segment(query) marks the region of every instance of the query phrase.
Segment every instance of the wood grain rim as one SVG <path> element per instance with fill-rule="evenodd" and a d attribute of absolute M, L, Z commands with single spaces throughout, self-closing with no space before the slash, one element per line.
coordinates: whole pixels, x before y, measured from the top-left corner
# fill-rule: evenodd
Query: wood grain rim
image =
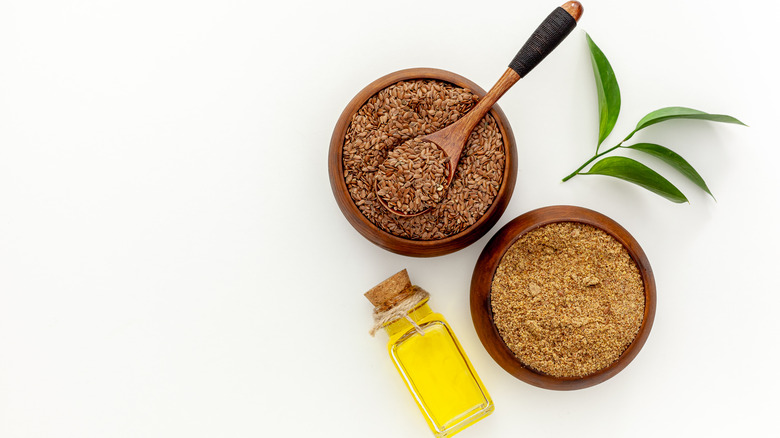
<path fill-rule="evenodd" d="M 505 115 L 498 105 L 494 105 L 490 112 L 496 120 L 504 141 L 505 155 L 504 177 L 500 188 L 494 201 L 485 213 L 475 224 L 459 233 L 443 239 L 427 241 L 414 240 L 402 238 L 383 231 L 367 219 L 359 210 L 350 197 L 345 183 L 342 160 L 343 142 L 353 115 L 368 99 L 381 90 L 402 80 L 419 79 L 431 79 L 443 81 L 468 89 L 482 98 L 487 93 L 476 84 L 464 77 L 445 70 L 429 68 L 410 68 L 391 73 L 376 80 L 364 88 L 351 100 L 338 119 L 331 138 L 328 158 L 329 180 L 336 202 L 347 220 L 360 234 L 373 243 L 389 251 L 403 255 L 418 257 L 432 257 L 451 253 L 466 247 L 486 234 L 497 222 L 505 210 L 513 193 L 517 175 L 517 155 L 515 139 L 508 121 Z"/>
<path fill-rule="evenodd" d="M 488 243 L 480 255 L 474 270 L 471 283 L 470 304 L 472 319 L 481 342 L 493 359 L 505 370 L 520 380 L 541 388 L 557 390 L 573 390 L 586 388 L 605 381 L 619 373 L 636 357 L 648 338 L 654 319 L 656 308 L 656 286 L 652 270 L 644 251 L 630 233 L 615 221 L 600 213 L 585 208 L 573 206 L 551 206 L 534 210 L 517 217 L 504 226 Z M 522 235 L 537 228 L 556 222 L 575 222 L 587 224 L 605 231 L 624 246 L 637 266 L 644 284 L 645 296 L 645 306 L 643 318 L 639 331 L 630 345 L 613 364 L 597 372 L 581 378 L 559 378 L 540 373 L 530 368 L 520 361 L 505 344 L 494 323 L 490 297 L 492 280 L 498 265 L 506 250 Z"/>

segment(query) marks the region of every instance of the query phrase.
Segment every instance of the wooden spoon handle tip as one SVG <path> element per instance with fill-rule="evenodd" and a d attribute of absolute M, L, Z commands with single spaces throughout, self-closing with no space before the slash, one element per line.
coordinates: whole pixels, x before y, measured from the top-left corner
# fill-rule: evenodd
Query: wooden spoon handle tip
<path fill-rule="evenodd" d="M 570 1 L 565 3 L 560 7 L 563 9 L 577 21 L 578 21 L 582 15 L 583 11 L 583 7 L 580 2 L 576 1 Z"/>

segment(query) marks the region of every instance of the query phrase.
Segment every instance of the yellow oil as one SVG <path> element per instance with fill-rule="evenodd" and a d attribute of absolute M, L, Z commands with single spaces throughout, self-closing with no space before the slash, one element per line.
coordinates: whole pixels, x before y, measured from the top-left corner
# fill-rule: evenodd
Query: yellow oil
<path fill-rule="evenodd" d="M 385 327 L 390 337 L 388 345 L 389 352 L 407 387 L 415 399 L 429 426 L 437 437 L 449 437 L 493 412 L 493 404 L 490 397 L 448 324 L 440 314 L 433 313 L 427 303 L 423 303 L 409 314 L 407 319 L 399 319 Z"/>

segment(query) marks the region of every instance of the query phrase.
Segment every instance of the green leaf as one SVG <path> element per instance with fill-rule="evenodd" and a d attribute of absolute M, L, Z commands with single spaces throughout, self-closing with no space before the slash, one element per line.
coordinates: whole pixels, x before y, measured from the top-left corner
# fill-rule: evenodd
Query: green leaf
<path fill-rule="evenodd" d="M 590 36 L 586 32 L 586 37 L 590 50 L 592 65 L 594 73 L 598 96 L 599 116 L 599 137 L 597 150 L 613 129 L 620 111 L 621 100 L 619 87 L 613 70 L 605 55 L 593 41 Z"/>
<path fill-rule="evenodd" d="M 711 196 L 714 197 L 703 179 L 699 174 L 683 157 L 671 150 L 661 145 L 649 143 L 640 143 L 625 147 L 644 152 L 650 155 L 657 157 L 673 167 Z"/>
<path fill-rule="evenodd" d="M 677 203 L 688 202 L 687 198 L 670 182 L 662 176 L 648 167 L 635 160 L 629 158 L 616 156 L 604 158 L 593 165 L 589 171 L 584 173 L 585 175 L 590 174 L 612 176 L 636 184 L 649 190 L 673 202 Z"/>
<path fill-rule="evenodd" d="M 625 141 L 632 137 L 638 131 L 654 124 L 666 121 L 672 119 L 691 119 L 712 121 L 717 122 L 737 124 L 747 126 L 742 122 L 735 118 L 727 115 L 711 114 L 690 108 L 680 107 L 667 107 L 651 112 L 639 121 L 636 127 L 624 140 Z"/>

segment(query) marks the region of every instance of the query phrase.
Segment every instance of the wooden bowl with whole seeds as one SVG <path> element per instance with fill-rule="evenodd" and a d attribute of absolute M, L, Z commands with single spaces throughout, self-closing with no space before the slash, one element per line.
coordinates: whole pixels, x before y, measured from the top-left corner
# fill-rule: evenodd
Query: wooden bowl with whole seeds
<path fill-rule="evenodd" d="M 328 163 L 330 184 L 339 208 L 352 226 L 369 241 L 387 250 L 407 256 L 426 257 L 444 255 L 466 247 L 486 234 L 504 212 L 513 192 L 517 174 L 517 155 L 514 137 L 506 117 L 496 104 L 473 130 L 456 169 L 452 185 L 446 188 L 434 208 L 418 216 L 401 217 L 387 210 L 379 201 L 376 194 L 376 172 L 388 171 L 382 167 L 391 151 L 405 142 L 437 131 L 453 123 L 465 114 L 486 94 L 484 90 L 466 78 L 448 71 L 428 68 L 414 68 L 394 72 L 376 80 L 359 92 L 344 109 L 334 129 L 330 144 Z M 409 179 L 413 179 L 416 169 L 408 169 Z"/>
<path fill-rule="evenodd" d="M 472 276 L 470 302 L 472 318 L 480 340 L 494 360 L 510 374 L 530 384 L 546 389 L 571 390 L 593 386 L 615 376 L 634 359 L 644 344 L 652 327 L 656 306 L 656 289 L 652 270 L 645 254 L 635 239 L 619 224 L 598 212 L 575 206 L 551 206 L 525 213 L 507 224 L 491 239 L 479 257 Z"/>

